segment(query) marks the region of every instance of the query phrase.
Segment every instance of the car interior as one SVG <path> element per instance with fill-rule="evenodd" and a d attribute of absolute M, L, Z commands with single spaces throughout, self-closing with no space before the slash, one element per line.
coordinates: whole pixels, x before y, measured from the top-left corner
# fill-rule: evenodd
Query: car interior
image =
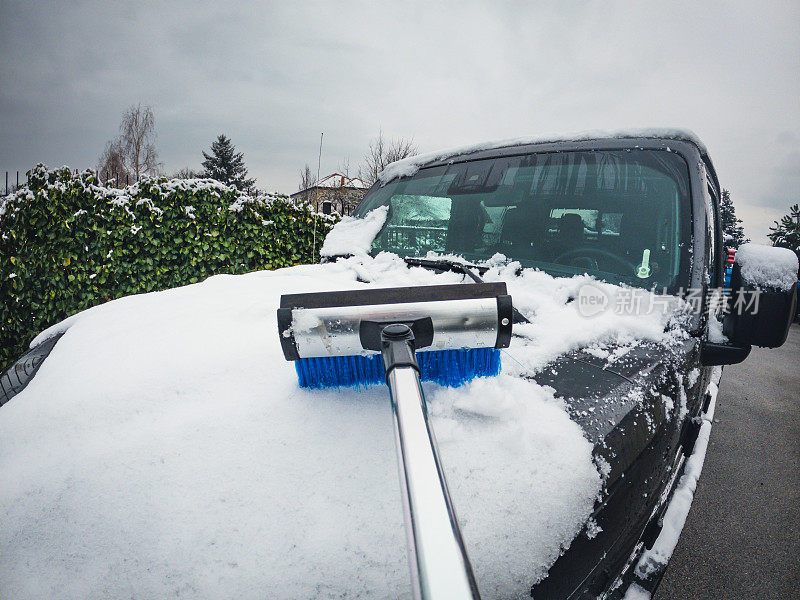
<path fill-rule="evenodd" d="M 658 151 L 638 152 L 596 151 L 492 159 L 433 168 L 399 184 L 387 200 L 390 208 L 388 220 L 372 249 L 392 251 L 405 256 L 434 252 L 460 255 L 469 260 L 481 260 L 500 253 L 523 264 L 562 274 L 587 272 L 607 280 L 650 288 L 670 287 L 679 269 L 681 239 L 681 211 L 688 210 L 688 190 L 672 157 L 653 157 Z"/>

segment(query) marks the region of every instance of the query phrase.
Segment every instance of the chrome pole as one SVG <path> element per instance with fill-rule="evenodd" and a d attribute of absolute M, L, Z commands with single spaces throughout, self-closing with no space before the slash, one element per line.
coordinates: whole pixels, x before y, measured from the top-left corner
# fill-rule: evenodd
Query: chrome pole
<path fill-rule="evenodd" d="M 390 390 L 407 535 L 414 598 L 421 600 L 479 600 L 479 594 L 447 487 L 432 429 L 429 422 L 424 398 L 417 370 L 411 366 L 399 365 L 389 371 L 387 382 Z"/>

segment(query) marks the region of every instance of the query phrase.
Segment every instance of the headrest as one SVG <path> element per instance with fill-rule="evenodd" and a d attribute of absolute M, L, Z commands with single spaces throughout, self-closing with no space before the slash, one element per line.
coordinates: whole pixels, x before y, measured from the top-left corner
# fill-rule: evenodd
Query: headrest
<path fill-rule="evenodd" d="M 632 247 L 644 246 L 647 240 L 653 239 L 654 235 L 652 229 L 652 225 L 644 214 L 640 212 L 625 212 L 622 216 L 620 224 L 620 240 L 625 246 Z"/>
<path fill-rule="evenodd" d="M 578 214 L 572 213 L 567 213 L 560 216 L 558 227 L 558 232 L 561 237 L 567 237 L 574 238 L 583 237 L 584 233 L 584 226 L 582 218 Z"/>

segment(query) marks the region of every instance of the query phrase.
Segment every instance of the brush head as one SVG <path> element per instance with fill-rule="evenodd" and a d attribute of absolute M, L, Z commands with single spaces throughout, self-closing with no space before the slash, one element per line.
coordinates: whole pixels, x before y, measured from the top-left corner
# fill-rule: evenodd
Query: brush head
<path fill-rule="evenodd" d="M 504 283 L 481 283 L 296 294 L 282 296 L 278 317 L 279 335 L 285 357 L 295 362 L 301 387 L 349 386 L 382 382 L 385 375 L 381 354 L 381 331 L 393 324 L 403 324 L 412 330 L 421 378 L 454 387 L 475 377 L 496 375 L 500 369 L 499 349 L 509 346 L 514 309 Z"/>
<path fill-rule="evenodd" d="M 385 371 L 382 357 L 377 354 L 366 356 L 362 355 L 350 356 L 305 358 L 294 361 L 300 387 L 311 388 L 348 387 L 383 383 L 385 379 Z M 492 348 L 476 348 L 438 351 L 422 351 L 415 354 L 420 371 L 420 379 L 424 381 L 432 381 L 448 387 L 457 387 L 476 377 L 485 376 L 496 376 L 501 370 L 500 350 Z"/>

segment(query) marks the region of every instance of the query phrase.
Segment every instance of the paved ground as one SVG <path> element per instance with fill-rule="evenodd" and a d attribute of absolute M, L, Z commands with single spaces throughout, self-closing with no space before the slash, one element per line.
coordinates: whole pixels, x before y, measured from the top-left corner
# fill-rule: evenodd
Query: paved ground
<path fill-rule="evenodd" d="M 800 325 L 794 323 L 785 346 L 777 349 L 754 349 L 744 363 L 727 367 L 723 373 L 707 458 L 688 520 L 655 600 L 700 599 L 800 599 Z"/>

